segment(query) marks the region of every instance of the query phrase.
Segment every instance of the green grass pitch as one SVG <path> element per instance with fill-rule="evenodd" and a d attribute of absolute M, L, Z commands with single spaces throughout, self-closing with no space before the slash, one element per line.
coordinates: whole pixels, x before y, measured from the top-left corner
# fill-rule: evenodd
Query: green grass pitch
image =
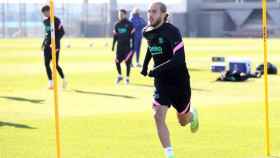
<path fill-rule="evenodd" d="M 66 91 L 59 87 L 59 101 L 61 118 L 62 158 L 163 158 L 164 154 L 157 137 L 152 116 L 151 102 L 153 90 L 152 79 L 142 77 L 139 73 L 140 69 L 136 68 L 132 69 L 131 85 L 115 85 L 116 73 L 114 62 L 114 54 L 111 50 L 111 39 L 63 39 L 63 45 L 70 45 L 70 48 L 63 47 L 61 54 L 61 62 L 70 85 Z M 188 66 L 190 70 L 193 93 L 192 102 L 198 109 L 200 113 L 201 128 L 197 134 L 191 134 L 189 127 L 181 128 L 177 122 L 175 112 L 172 108 L 168 115 L 168 124 L 170 128 L 172 144 L 177 158 L 259 158 L 264 156 L 264 114 L 263 79 L 254 79 L 241 83 L 219 83 L 214 81 L 218 75 L 210 72 L 211 56 L 240 57 L 249 57 L 253 63 L 253 68 L 263 61 L 262 39 L 185 39 L 185 47 L 187 55 Z M 52 92 L 47 89 L 47 82 L 39 39 L 14 39 L 10 40 L 0 39 L 0 158 L 55 158 L 55 139 L 53 97 Z M 272 154 L 280 157 L 280 75 L 269 77 L 270 106 Z M 280 68 L 280 40 L 271 38 L 269 46 L 269 60 Z M 146 44 L 142 50 L 142 59 L 145 52 Z"/>

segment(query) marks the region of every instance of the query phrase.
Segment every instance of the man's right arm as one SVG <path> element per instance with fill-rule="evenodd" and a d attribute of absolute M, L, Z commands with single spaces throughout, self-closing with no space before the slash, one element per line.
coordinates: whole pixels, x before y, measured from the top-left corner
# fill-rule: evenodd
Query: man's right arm
<path fill-rule="evenodd" d="M 114 51 L 115 45 L 117 41 L 117 34 L 116 27 L 115 25 L 113 32 L 113 38 L 112 51 Z"/>
<path fill-rule="evenodd" d="M 46 23 L 45 25 L 46 21 L 45 19 L 43 22 L 45 32 L 44 30 L 45 35 L 44 33 L 44 37 L 41 47 L 41 48 L 43 51 L 46 46 L 48 42 L 48 36 L 46 30 Z"/>
<path fill-rule="evenodd" d="M 152 57 L 151 53 L 150 52 L 148 47 L 147 50 L 143 65 L 141 73 L 143 76 L 147 76 L 148 74 L 148 66 L 150 61 Z"/>

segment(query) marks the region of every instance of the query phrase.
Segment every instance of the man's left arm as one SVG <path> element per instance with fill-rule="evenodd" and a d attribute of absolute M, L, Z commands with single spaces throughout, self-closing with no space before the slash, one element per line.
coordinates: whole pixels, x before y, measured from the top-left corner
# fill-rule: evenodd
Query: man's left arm
<path fill-rule="evenodd" d="M 173 54 L 172 58 L 161 64 L 157 66 L 152 70 L 149 72 L 149 76 L 154 77 L 154 76 L 158 76 L 162 71 L 166 71 L 171 69 L 177 65 L 179 64 L 183 64 L 185 63 L 184 56 L 184 45 L 181 34 L 180 33 L 178 30 L 174 30 L 174 31 L 167 32 L 166 37 L 170 43 L 172 48 Z"/>
<path fill-rule="evenodd" d="M 56 21 L 55 26 L 56 24 L 56 36 L 58 37 L 55 37 L 59 40 L 64 36 L 65 32 L 63 25 L 60 19 L 57 18 Z"/>

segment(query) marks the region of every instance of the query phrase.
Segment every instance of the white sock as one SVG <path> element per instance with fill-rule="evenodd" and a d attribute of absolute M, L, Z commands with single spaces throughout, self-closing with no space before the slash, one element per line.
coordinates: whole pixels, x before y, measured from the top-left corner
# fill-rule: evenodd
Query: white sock
<path fill-rule="evenodd" d="M 49 80 L 49 85 L 53 85 L 53 81 L 51 80 Z"/>
<path fill-rule="evenodd" d="M 194 115 L 193 108 L 191 106 L 190 111 L 192 115 L 191 122 L 193 121 Z"/>
<path fill-rule="evenodd" d="M 174 154 L 173 149 L 172 147 L 168 147 L 164 149 L 165 151 L 166 157 L 169 158 L 174 158 Z"/>
<path fill-rule="evenodd" d="M 117 76 L 120 78 L 122 78 L 122 75 L 120 74 Z"/>

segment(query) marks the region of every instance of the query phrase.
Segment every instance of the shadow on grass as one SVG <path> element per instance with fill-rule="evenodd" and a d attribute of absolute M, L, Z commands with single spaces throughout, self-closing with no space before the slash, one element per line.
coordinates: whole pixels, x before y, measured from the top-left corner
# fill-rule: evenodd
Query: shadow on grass
<path fill-rule="evenodd" d="M 0 121 L 0 128 L 5 126 L 17 128 L 30 129 L 37 129 L 35 128 L 27 125 L 15 123 L 4 122 Z"/>
<path fill-rule="evenodd" d="M 192 88 L 192 91 L 205 92 L 209 92 L 211 90 L 197 88 Z"/>
<path fill-rule="evenodd" d="M 118 97 L 128 99 L 135 99 L 137 98 L 133 96 L 123 95 L 116 94 L 106 93 L 97 92 L 87 91 L 74 89 L 73 91 L 77 93 L 85 94 L 98 95 L 105 96 L 114 97 Z"/>
<path fill-rule="evenodd" d="M 31 99 L 20 97 L 6 96 L 0 96 L 0 98 L 1 98 L 9 100 L 17 101 L 22 102 L 28 102 L 36 104 L 41 104 L 46 100 L 38 99 Z"/>
<path fill-rule="evenodd" d="M 140 87 L 144 87 L 153 88 L 155 86 L 151 85 L 145 84 L 134 83 L 129 84 L 132 86 Z"/>
<path fill-rule="evenodd" d="M 187 69 L 190 71 L 199 71 L 197 72 L 204 71 L 209 71 L 206 69 L 204 69 L 192 68 Z"/>

